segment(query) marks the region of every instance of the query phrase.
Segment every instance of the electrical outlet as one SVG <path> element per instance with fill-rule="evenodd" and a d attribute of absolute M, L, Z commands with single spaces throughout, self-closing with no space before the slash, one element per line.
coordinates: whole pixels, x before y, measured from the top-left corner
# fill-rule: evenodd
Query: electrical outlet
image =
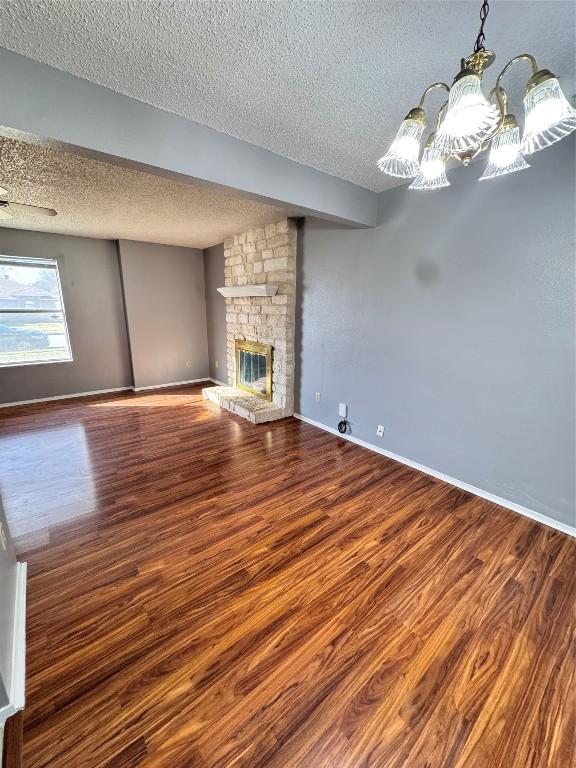
<path fill-rule="evenodd" d="M 191 361 L 186 361 L 186 367 L 189 368 L 191 367 Z"/>
<path fill-rule="evenodd" d="M 383 437 L 384 435 L 384 426 L 382 425 L 378 425 L 376 433 L 378 437 Z"/>
<path fill-rule="evenodd" d="M 218 369 L 219 365 L 219 361 L 217 360 L 215 360 L 215 368 Z"/>
<path fill-rule="evenodd" d="M 347 414 L 347 407 L 346 403 L 340 403 L 339 406 L 339 416 L 343 418 L 346 418 Z"/>
<path fill-rule="evenodd" d="M 320 392 L 316 392 L 315 394 L 315 398 L 316 402 L 320 402 L 321 398 L 321 394 Z"/>
<path fill-rule="evenodd" d="M 7 538 L 3 523 L 1 521 L 0 523 L 0 544 L 3 550 L 6 550 L 7 546 Z"/>

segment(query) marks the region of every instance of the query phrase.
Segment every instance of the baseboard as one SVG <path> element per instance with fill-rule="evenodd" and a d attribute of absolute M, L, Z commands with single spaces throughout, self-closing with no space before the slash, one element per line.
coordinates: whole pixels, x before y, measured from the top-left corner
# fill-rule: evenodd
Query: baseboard
<path fill-rule="evenodd" d="M 80 398 L 129 391 L 138 392 L 186 385 L 191 384 L 215 381 L 210 378 L 204 377 L 198 379 L 161 384 L 142 387 L 134 387 L 130 386 L 98 390 L 47 397 L 17 401 L 6 403 L 0 403 L 0 408 L 5 408 L 52 401 Z M 218 384 L 221 382 L 214 382 Z"/>
<path fill-rule="evenodd" d="M 25 699 L 25 669 L 26 627 L 26 592 L 27 562 L 17 562 L 17 577 L 13 641 L 13 660 L 11 690 L 11 702 L 17 711 L 24 707 Z"/>
<path fill-rule="evenodd" d="M 141 387 L 134 387 L 132 388 L 134 392 L 138 392 L 145 391 L 154 390 L 172 387 L 175 387 L 213 381 L 208 377 L 203 377 L 197 379 L 173 382 L 168 383 L 164 384 L 159 384 Z"/>
<path fill-rule="evenodd" d="M 66 394 L 55 396 L 24 400 L 7 403 L 1 403 L 0 408 L 4 408 L 59 400 L 79 398 L 120 392 L 125 391 L 129 391 L 133 389 L 132 387 L 119 387 L 78 393 Z"/>
<path fill-rule="evenodd" d="M 336 429 L 297 413 L 293 417 L 336 436 L 422 472 L 475 495 L 571 536 L 576 538 L 576 528 L 561 522 L 511 501 L 500 497 L 413 461 L 390 451 L 378 447 L 368 442 L 348 434 L 342 434 Z"/>
<path fill-rule="evenodd" d="M 25 660 L 26 638 L 25 628 L 26 616 L 26 586 L 27 564 L 18 562 L 17 567 L 16 588 L 14 612 L 14 619 L 12 639 L 12 670 L 9 693 L 9 703 L 0 710 L 0 725 L 17 712 L 24 708 L 25 702 Z"/>
<path fill-rule="evenodd" d="M 210 381 L 216 385 L 219 386 L 229 386 L 229 384 L 225 382 L 223 382 L 211 377 L 209 380 Z"/>

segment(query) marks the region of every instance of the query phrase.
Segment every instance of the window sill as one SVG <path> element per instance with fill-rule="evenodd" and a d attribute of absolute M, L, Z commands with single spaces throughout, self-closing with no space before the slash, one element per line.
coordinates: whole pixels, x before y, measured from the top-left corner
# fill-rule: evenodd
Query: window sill
<path fill-rule="evenodd" d="M 44 365 L 54 365 L 74 362 L 73 357 L 68 359 L 56 360 L 35 361 L 16 363 L 0 363 L 0 369 L 30 367 Z"/>

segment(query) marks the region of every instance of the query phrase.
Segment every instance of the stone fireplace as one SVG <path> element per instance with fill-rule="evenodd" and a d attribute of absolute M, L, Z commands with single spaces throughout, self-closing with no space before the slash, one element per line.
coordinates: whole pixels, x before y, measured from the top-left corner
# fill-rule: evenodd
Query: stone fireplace
<path fill-rule="evenodd" d="M 225 269 L 225 286 L 218 289 L 225 297 L 227 342 L 228 386 L 206 388 L 203 392 L 206 398 L 255 423 L 259 423 L 292 415 L 294 406 L 294 338 L 297 232 L 296 221 L 284 219 L 258 229 L 248 230 L 224 241 Z M 263 356 L 267 354 L 269 367 L 265 372 Z"/>

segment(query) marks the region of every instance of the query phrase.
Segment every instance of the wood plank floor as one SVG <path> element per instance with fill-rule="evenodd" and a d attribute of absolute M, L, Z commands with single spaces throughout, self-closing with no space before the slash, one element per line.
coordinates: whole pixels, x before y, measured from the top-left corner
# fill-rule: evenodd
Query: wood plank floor
<path fill-rule="evenodd" d="M 235 766 L 278 768 L 567 768 L 575 763 L 575 542 L 566 536 L 293 419 L 255 427 L 202 401 L 198 386 L 156 393 L 128 394 L 7 409 L 0 412 L 0 489 L 11 527 L 29 570 L 27 706 L 24 720 L 25 768 L 209 768 Z"/>

